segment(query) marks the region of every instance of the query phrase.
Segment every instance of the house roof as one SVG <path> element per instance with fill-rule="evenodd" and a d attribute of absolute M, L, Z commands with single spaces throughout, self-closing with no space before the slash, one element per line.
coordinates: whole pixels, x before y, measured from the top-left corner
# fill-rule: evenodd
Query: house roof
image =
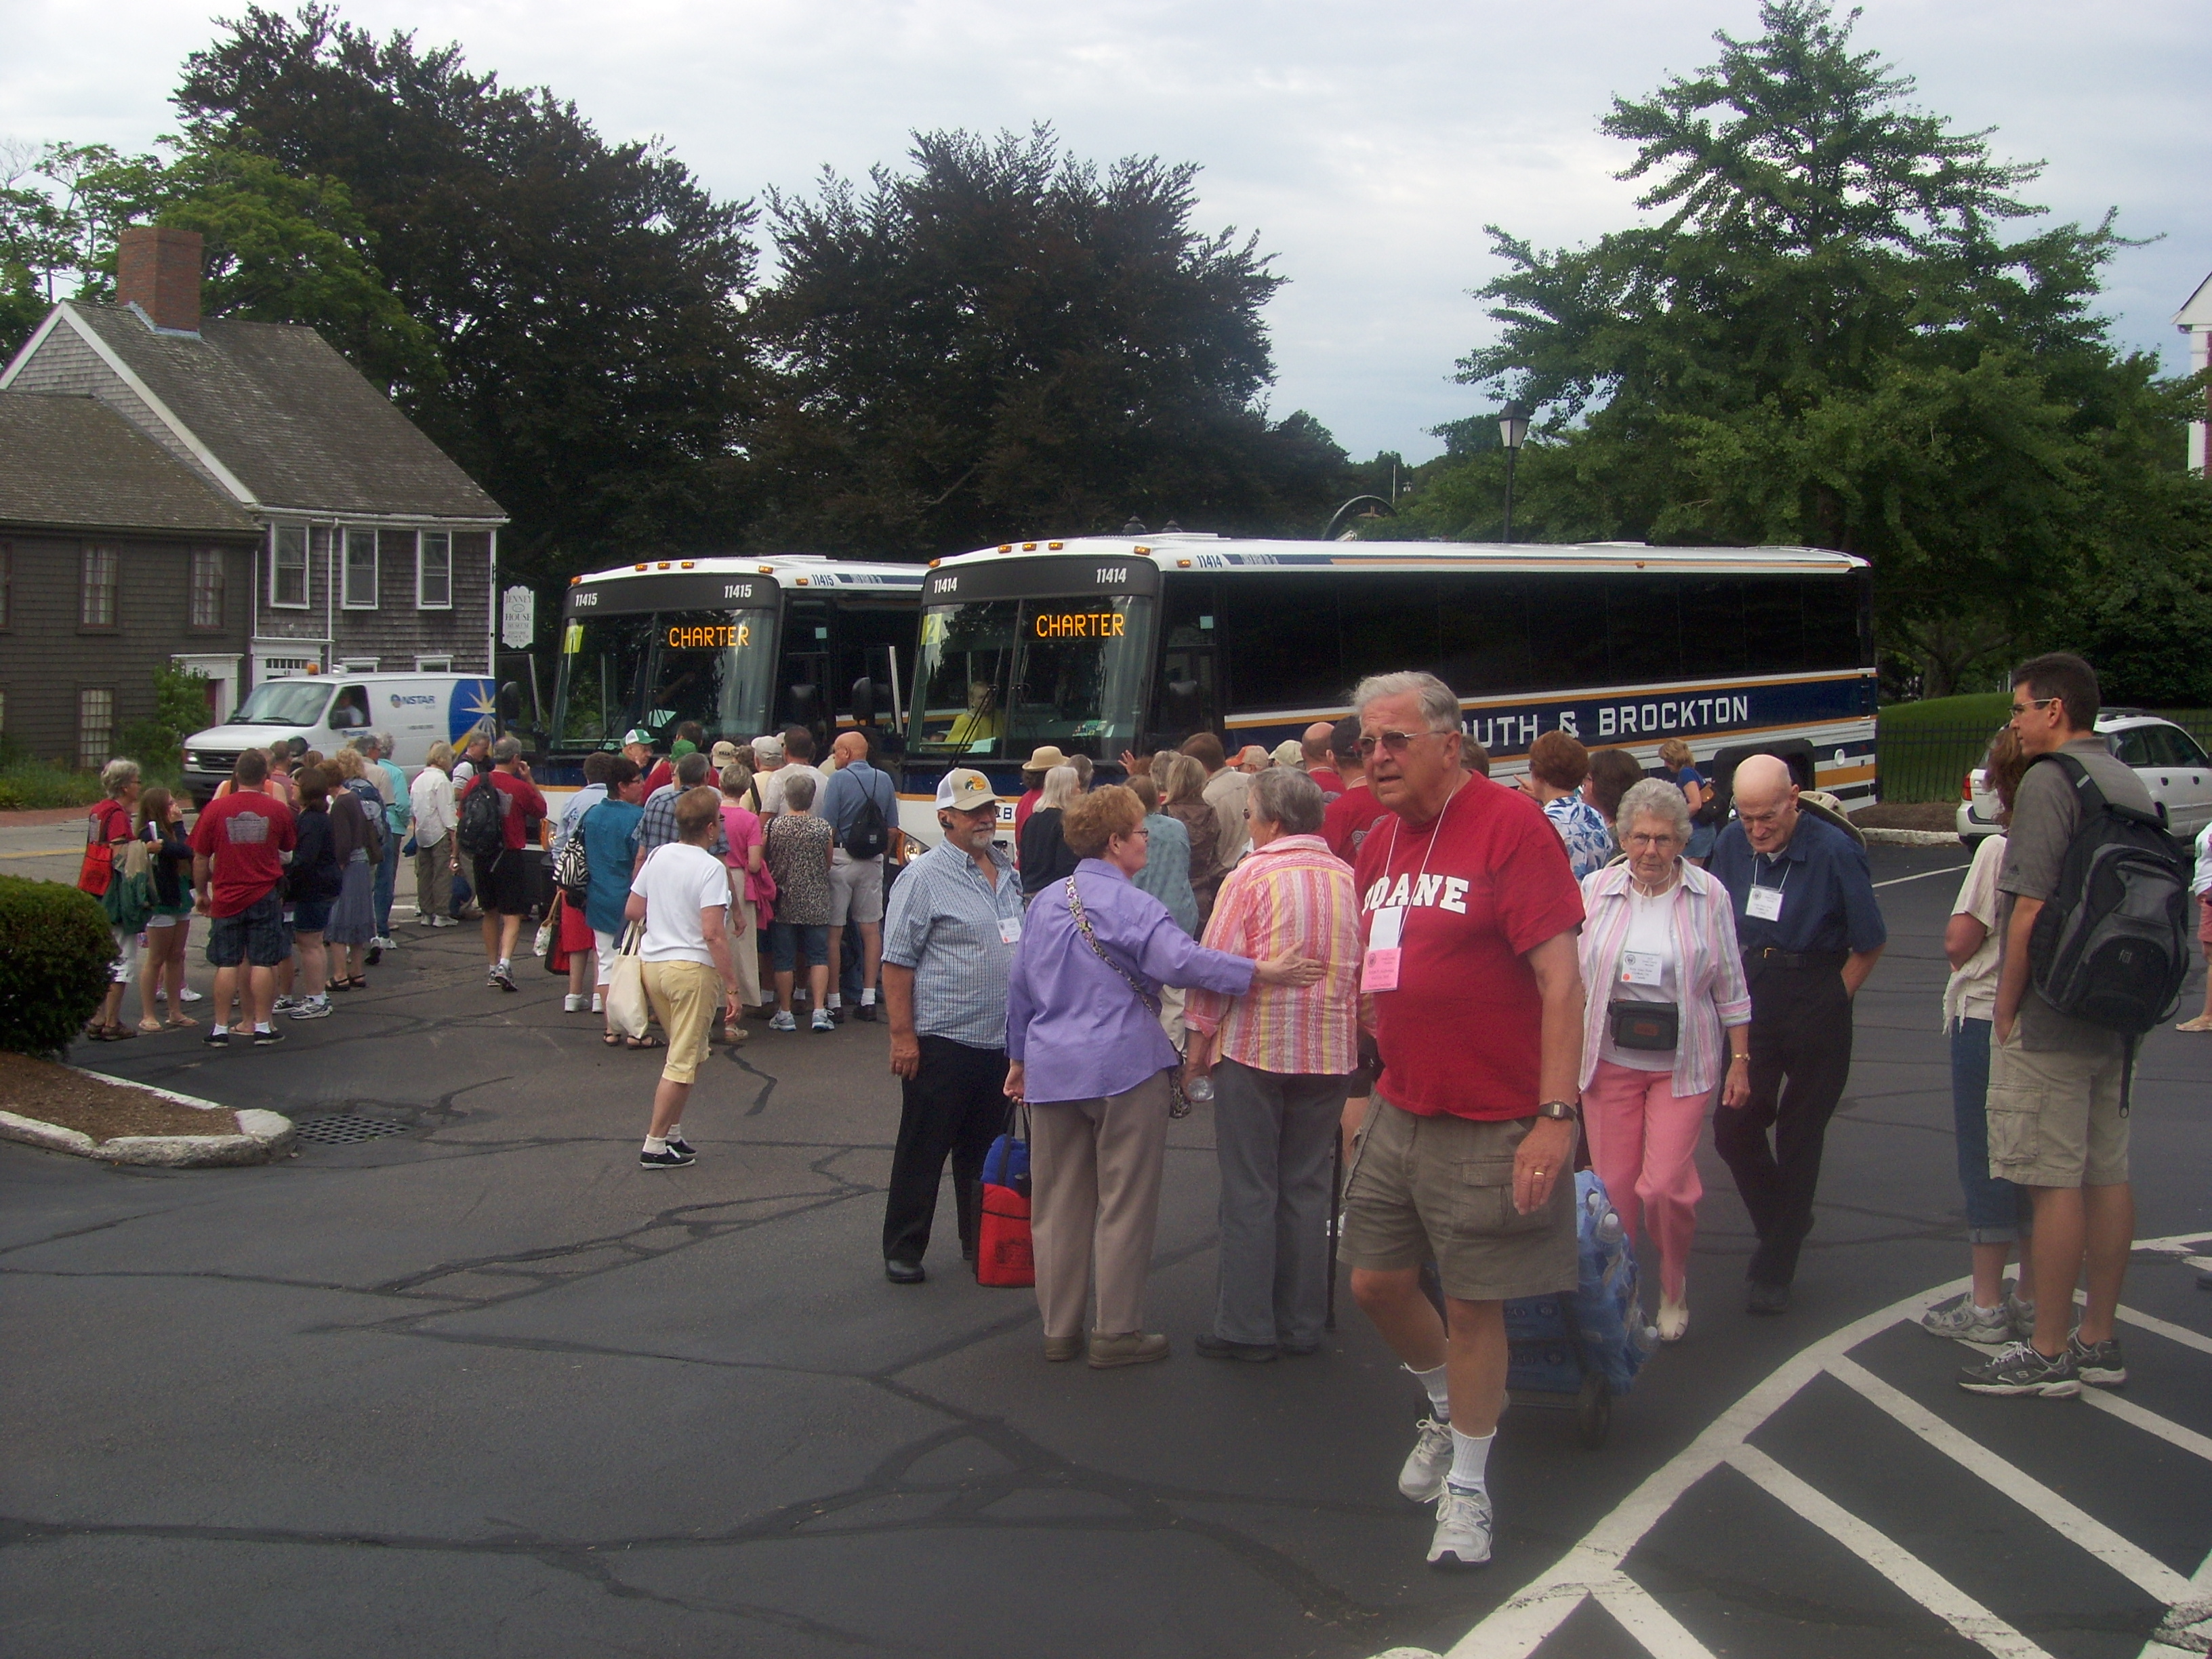
<path fill-rule="evenodd" d="M 254 520 L 118 413 L 91 398 L 0 391 L 0 523 L 36 527 L 254 536 L 258 532 Z"/>
<path fill-rule="evenodd" d="M 143 387 L 189 444 L 204 451 L 263 509 L 505 521 L 496 502 L 310 326 L 208 318 L 197 336 L 155 331 L 131 308 L 64 302 L 69 319 Z"/>
<path fill-rule="evenodd" d="M 2173 319 L 2174 324 L 2185 331 L 2195 330 L 2212 330 L 2212 276 L 2208 276 Z"/>

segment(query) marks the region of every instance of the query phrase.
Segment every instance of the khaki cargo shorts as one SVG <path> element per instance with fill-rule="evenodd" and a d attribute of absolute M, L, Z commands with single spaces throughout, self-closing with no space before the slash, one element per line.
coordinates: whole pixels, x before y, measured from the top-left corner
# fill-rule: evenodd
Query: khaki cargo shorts
<path fill-rule="evenodd" d="M 2021 1185 L 2061 1188 L 2122 1184 L 2129 1181 L 2129 1124 L 2119 1110 L 2125 1048 L 2118 1035 L 2096 1031 L 2094 1041 L 2065 1048 L 2027 1048 L 2017 1021 L 2008 1038 L 1992 1043 L 1990 1082 L 1986 1102 L 1990 1174 Z"/>
<path fill-rule="evenodd" d="M 1490 1121 L 1410 1114 L 1376 1095 L 1355 1148 L 1344 1200 L 1340 1255 L 1355 1270 L 1404 1271 L 1434 1258 L 1447 1297 L 1476 1303 L 1571 1291 L 1578 1279 L 1572 1171 L 1563 1170 L 1544 1208 L 1528 1215 L 1517 1213 L 1512 1200 L 1513 1156 L 1535 1118 Z"/>

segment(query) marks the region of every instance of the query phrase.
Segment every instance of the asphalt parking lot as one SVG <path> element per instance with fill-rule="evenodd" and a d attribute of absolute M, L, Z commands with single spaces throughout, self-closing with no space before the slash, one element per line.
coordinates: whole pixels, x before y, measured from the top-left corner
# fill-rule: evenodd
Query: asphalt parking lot
<path fill-rule="evenodd" d="M 958 1273 L 948 1201 L 923 1287 L 888 1285 L 875 1247 L 897 1104 L 880 1027 L 772 1036 L 714 1060 L 686 1117 L 699 1164 L 662 1173 L 635 1165 L 654 1058 L 601 1048 L 592 1018 L 560 1013 L 560 983 L 533 969 L 515 996 L 484 988 L 475 930 L 416 931 L 328 1021 L 293 1026 L 283 1048 L 212 1053 L 186 1036 L 80 1048 L 76 1063 L 240 1104 L 398 1127 L 258 1170 L 126 1173 L 1 1145 L 0 1651 L 12 1656 L 916 1655 L 1369 1656 L 1396 1650 L 1464 1655 L 2143 1656 L 2212 1649 L 2191 1623 L 2212 1595 L 2212 1304 L 2186 1260 L 2212 1241 L 2205 1046 L 2167 1030 L 2148 1044 L 2133 1112 L 2140 1237 L 2124 1394 L 2074 1401 L 1976 1400 L 1949 1386 L 1962 1352 L 1911 1328 L 1928 1294 L 1965 1272 L 1938 1005 L 1941 927 L 1965 857 L 1938 848 L 1876 851 L 1893 943 L 1860 1000 L 1853 1083 L 1831 1136 L 1819 1222 L 1788 1317 L 1747 1320 L 1738 1298 L 1749 1227 L 1709 1146 L 1688 1340 L 1654 1358 L 1595 1452 L 1558 1412 L 1510 1411 L 1491 1467 L 1501 1532 L 1488 1570 L 1443 1577 L 1422 1565 L 1430 1520 L 1392 1487 L 1421 1401 L 1352 1309 L 1322 1355 L 1264 1366 L 1212 1364 L 1189 1352 L 1212 1299 L 1214 1181 L 1205 1110 L 1172 1129 L 1152 1308 L 1177 1348 L 1169 1364 L 1104 1373 L 1043 1363 L 1030 1295 L 979 1288 Z"/>

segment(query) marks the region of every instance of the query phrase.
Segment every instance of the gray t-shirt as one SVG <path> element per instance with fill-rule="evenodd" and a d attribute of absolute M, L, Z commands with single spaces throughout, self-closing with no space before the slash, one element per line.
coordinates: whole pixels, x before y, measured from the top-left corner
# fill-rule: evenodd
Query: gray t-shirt
<path fill-rule="evenodd" d="M 2056 764 L 2031 764 L 2017 792 L 1997 885 L 2003 897 L 1999 917 L 2000 938 L 2008 939 L 2014 897 L 2047 901 L 2057 890 L 2068 850 L 2081 823 L 2081 804 L 2065 772 Z M 2027 1048 L 2101 1054 L 2120 1042 L 2118 1034 L 2057 1013 L 2031 986 L 2023 999 L 2020 1021 L 2021 1042 Z M 2068 742 L 2062 751 L 2078 759 L 2109 802 L 2148 812 L 2154 809 L 2147 789 L 2133 771 L 2114 757 L 2101 738 L 2086 737 Z"/>

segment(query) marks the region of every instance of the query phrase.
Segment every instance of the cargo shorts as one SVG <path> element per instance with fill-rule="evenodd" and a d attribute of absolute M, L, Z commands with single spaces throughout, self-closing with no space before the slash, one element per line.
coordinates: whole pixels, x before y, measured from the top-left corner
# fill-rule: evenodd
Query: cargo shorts
<path fill-rule="evenodd" d="M 2119 1034 L 2082 1027 L 2064 1047 L 2028 1048 L 2017 1020 L 2008 1036 L 1992 1042 L 1987 1110 L 1990 1175 L 2023 1186 L 2062 1188 L 2123 1184 L 2129 1180 L 2129 1123 L 2120 1109 L 2122 1078 L 2126 1063 L 2124 1042 Z"/>
<path fill-rule="evenodd" d="M 1496 1301 L 1573 1290 L 1578 1280 L 1572 1170 L 1562 1170 L 1543 1208 L 1523 1216 L 1513 1207 L 1514 1154 L 1536 1118 L 1488 1121 L 1410 1114 L 1377 1095 L 1355 1144 L 1344 1197 L 1340 1255 L 1354 1270 L 1405 1271 L 1434 1259 L 1446 1297 L 1470 1302 Z"/>

